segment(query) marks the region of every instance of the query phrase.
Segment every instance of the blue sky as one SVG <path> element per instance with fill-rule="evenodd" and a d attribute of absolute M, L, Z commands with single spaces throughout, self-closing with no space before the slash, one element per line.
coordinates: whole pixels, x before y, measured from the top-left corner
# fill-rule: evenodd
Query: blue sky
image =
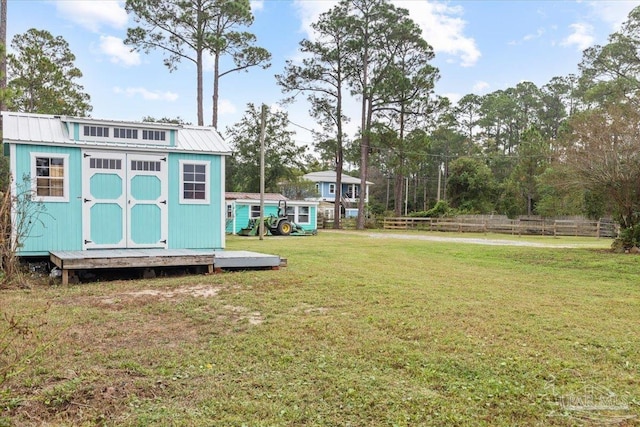
<path fill-rule="evenodd" d="M 553 77 L 576 73 L 584 48 L 606 42 L 608 35 L 617 30 L 628 14 L 640 1 L 532 1 L 461 1 L 393 0 L 394 4 L 409 9 L 412 17 L 422 28 L 424 37 L 434 48 L 436 55 L 433 64 L 440 69 L 441 78 L 436 85 L 436 93 L 455 101 L 467 93 L 483 94 L 513 86 L 522 81 L 531 81 L 541 87 Z M 195 81 L 195 65 L 184 62 L 171 74 L 162 63 L 162 52 L 133 54 L 122 42 L 128 26 L 133 26 L 133 19 L 125 13 L 123 1 L 79 0 L 8 0 L 7 40 L 31 28 L 44 29 L 67 40 L 83 75 L 80 82 L 91 97 L 92 117 L 140 121 L 144 116 L 163 117 L 179 117 L 196 124 Z M 262 0 L 252 2 L 255 21 L 250 30 L 257 36 L 259 45 L 271 51 L 273 58 L 271 67 L 265 70 L 258 68 L 224 77 L 221 81 L 219 128 L 222 132 L 241 118 L 247 103 L 266 104 L 276 108 L 283 96 L 273 76 L 283 72 L 286 60 L 298 58 L 298 43 L 304 38 L 310 38 L 309 24 L 336 3 L 331 0 Z M 287 108 L 291 121 L 308 128 L 314 126 L 307 113 L 308 107 L 303 101 Z M 205 124 L 210 124 L 212 85 L 211 73 L 205 73 Z M 311 144 L 311 133 L 293 126 L 299 144 Z M 350 128 L 352 134 L 356 131 L 359 118 L 354 107 Z"/>

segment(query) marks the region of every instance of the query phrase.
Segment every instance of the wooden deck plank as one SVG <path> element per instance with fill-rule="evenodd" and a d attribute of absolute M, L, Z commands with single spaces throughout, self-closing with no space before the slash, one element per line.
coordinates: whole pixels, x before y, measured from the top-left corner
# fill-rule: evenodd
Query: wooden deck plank
<path fill-rule="evenodd" d="M 203 250 L 178 249 L 174 250 L 166 249 L 117 249 L 111 250 L 100 249 L 96 250 L 76 251 L 56 251 L 50 252 L 50 261 L 62 270 L 63 285 L 67 283 L 70 275 L 75 270 L 106 269 L 117 268 L 139 268 L 172 267 L 205 265 L 210 273 L 227 268 L 262 268 L 266 267 L 277 268 L 282 264 L 280 256 L 247 251 Z"/>

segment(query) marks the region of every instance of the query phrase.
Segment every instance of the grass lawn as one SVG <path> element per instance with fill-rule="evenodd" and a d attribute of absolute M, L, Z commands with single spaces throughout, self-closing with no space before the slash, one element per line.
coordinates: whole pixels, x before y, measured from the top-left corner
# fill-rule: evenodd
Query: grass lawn
<path fill-rule="evenodd" d="M 38 285 L 28 290 L 1 290 L 2 312 L 22 316 L 23 321 L 39 325 L 40 336 L 16 342 L 14 348 L 39 342 L 51 344 L 43 352 L 19 365 L 23 370 L 0 385 L 0 425 L 35 425 L 318 426 L 509 426 L 640 425 L 640 257 L 606 252 L 610 239 L 491 237 L 572 247 L 497 246 L 397 237 L 395 233 L 322 232 L 314 237 L 228 238 L 228 249 L 250 250 L 281 255 L 289 265 L 277 271 L 256 271 L 87 283 L 65 287 Z M 430 236 L 489 239 L 486 235 L 439 234 Z M 409 231 L 411 237 L 428 235 Z"/>

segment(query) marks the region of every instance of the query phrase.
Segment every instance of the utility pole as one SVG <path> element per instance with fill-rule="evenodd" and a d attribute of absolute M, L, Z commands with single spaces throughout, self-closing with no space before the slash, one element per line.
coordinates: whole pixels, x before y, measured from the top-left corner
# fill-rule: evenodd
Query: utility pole
<path fill-rule="evenodd" d="M 441 164 L 439 164 L 438 167 L 438 178 L 437 197 L 437 202 L 441 201 L 440 200 L 441 186 Z"/>
<path fill-rule="evenodd" d="M 263 240 L 265 230 L 264 227 L 264 203 L 265 181 L 265 139 L 266 105 L 262 103 L 261 116 L 260 139 L 260 218 L 259 229 L 259 240 Z"/>

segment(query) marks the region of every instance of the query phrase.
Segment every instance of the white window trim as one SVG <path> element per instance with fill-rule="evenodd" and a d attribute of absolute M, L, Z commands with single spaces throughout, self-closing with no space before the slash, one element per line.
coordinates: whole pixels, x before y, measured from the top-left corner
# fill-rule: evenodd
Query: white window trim
<path fill-rule="evenodd" d="M 311 223 L 311 214 L 312 210 L 310 205 L 302 205 L 300 206 L 296 206 L 296 223 L 302 225 L 310 225 Z M 299 219 L 300 212 L 299 208 L 303 208 L 301 207 L 305 207 L 308 209 L 308 213 L 306 214 L 308 218 L 309 219 L 305 222 L 301 222 Z"/>
<path fill-rule="evenodd" d="M 260 205 L 251 204 L 250 206 L 249 204 L 249 218 L 252 219 L 259 219 L 261 214 Z M 258 206 L 258 211 L 257 216 L 253 216 L 254 211 L 254 207 Z"/>
<path fill-rule="evenodd" d="M 332 183 L 330 183 L 329 186 L 329 194 L 331 194 L 335 195 L 336 191 L 335 192 L 336 188 L 336 185 Z"/>
<path fill-rule="evenodd" d="M 81 124 L 80 132 L 80 136 L 82 140 L 90 140 L 93 138 L 99 140 L 107 140 L 111 139 L 112 129 L 110 126 L 94 124 Z M 93 127 L 98 128 L 104 128 L 108 129 L 109 136 L 108 134 L 107 136 L 101 135 L 102 136 L 94 135 L 85 135 L 84 132 L 85 127 L 89 127 L 89 128 Z"/>
<path fill-rule="evenodd" d="M 179 204 L 210 204 L 211 183 L 210 176 L 210 161 L 190 160 L 179 160 Z M 184 199 L 184 165 L 205 165 L 205 199 Z"/>
<path fill-rule="evenodd" d="M 288 208 L 293 208 L 293 210 L 294 222 L 299 225 L 310 225 L 311 223 L 311 206 L 309 205 L 289 205 Z M 307 215 L 308 217 L 308 221 L 304 222 L 299 221 L 300 213 L 300 208 L 303 208 L 301 207 L 305 207 L 309 210 Z"/>
<path fill-rule="evenodd" d="M 32 200 L 39 202 L 60 202 L 64 203 L 69 202 L 69 154 L 64 154 L 49 152 L 45 153 L 41 152 L 32 152 L 30 155 L 30 173 L 31 189 L 33 196 Z M 63 183 L 63 197 L 53 196 L 37 196 L 37 174 L 36 159 L 37 157 L 55 158 L 59 158 L 63 159 L 64 176 Z"/>

